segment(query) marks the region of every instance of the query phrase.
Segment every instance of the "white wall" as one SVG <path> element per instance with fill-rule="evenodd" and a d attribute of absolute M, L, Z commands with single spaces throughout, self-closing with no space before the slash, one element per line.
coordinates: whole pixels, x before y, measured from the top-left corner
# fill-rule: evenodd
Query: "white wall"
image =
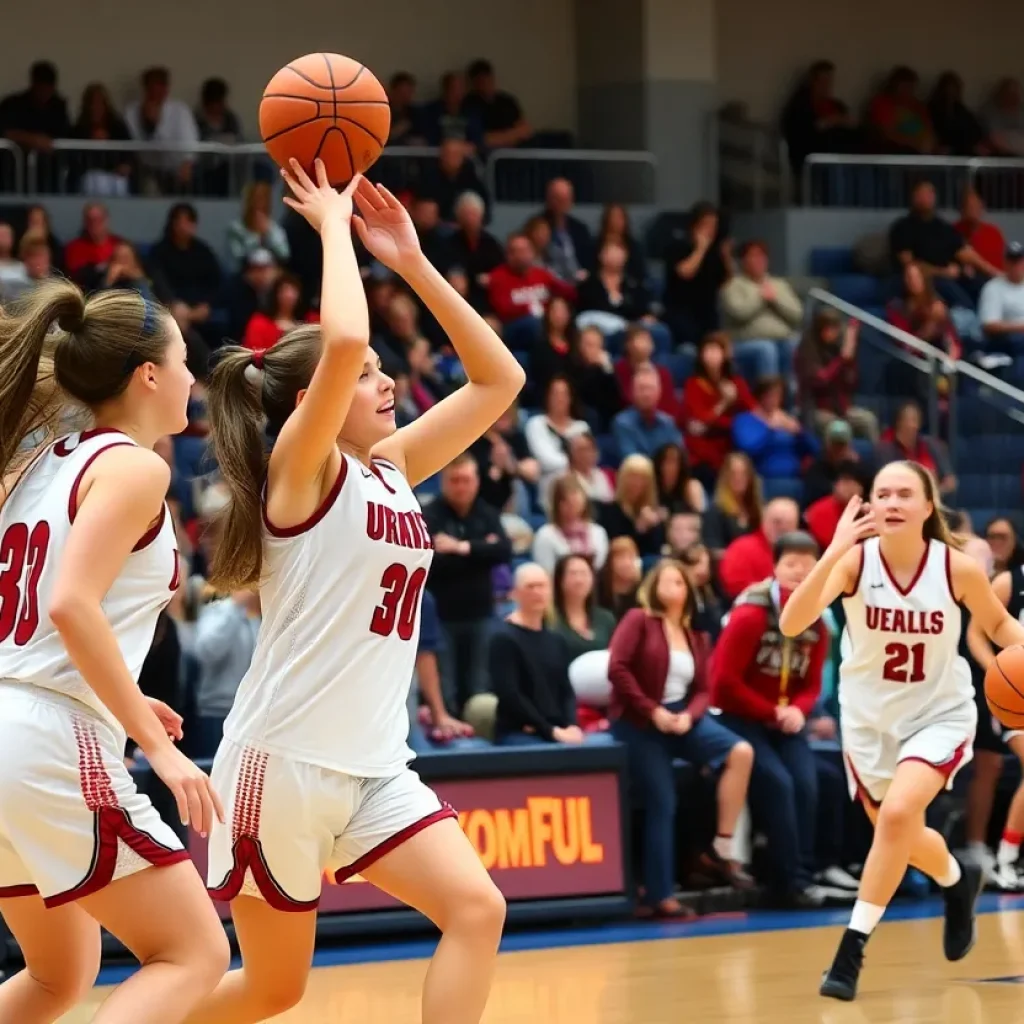
<path fill-rule="evenodd" d="M 838 66 L 838 94 L 857 112 L 880 75 L 896 64 L 908 64 L 922 74 L 924 89 L 929 91 L 935 75 L 948 68 L 958 71 L 966 82 L 970 101 L 982 99 L 999 76 L 1024 72 L 1020 42 L 1024 36 L 1024 6 L 1004 0 L 931 0 L 927 5 L 896 0 L 859 0 L 843 3 L 809 3 L 805 0 L 770 0 L 761 4 L 748 0 L 717 0 L 719 97 L 723 100 L 742 99 L 756 118 L 775 119 L 800 69 L 819 58 L 832 59 Z"/>
<path fill-rule="evenodd" d="M 278 68 L 297 56 L 316 50 L 339 51 L 363 61 L 385 80 L 394 70 L 407 69 L 418 75 L 425 98 L 434 97 L 438 77 L 446 68 L 463 67 L 473 58 L 484 56 L 494 61 L 501 82 L 519 97 L 532 123 L 540 127 L 575 127 L 575 50 L 571 0 L 442 0 L 401 0 L 397 3 L 349 0 L 186 0 L 158 3 L 153 0 L 53 0 L 16 3 L 11 0 L 0 19 L 0 95 L 23 87 L 31 61 L 40 58 L 52 59 L 60 69 L 60 87 L 76 113 L 83 86 L 94 79 L 107 83 L 119 103 L 134 95 L 139 72 L 148 65 L 165 64 L 174 71 L 173 93 L 192 104 L 203 79 L 217 73 L 231 84 L 235 106 L 248 132 L 255 133 L 257 104 L 264 85 Z"/>

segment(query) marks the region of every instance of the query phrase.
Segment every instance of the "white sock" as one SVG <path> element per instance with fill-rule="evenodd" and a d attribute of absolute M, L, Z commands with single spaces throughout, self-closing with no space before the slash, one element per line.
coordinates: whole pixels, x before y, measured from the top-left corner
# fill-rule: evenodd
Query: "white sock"
<path fill-rule="evenodd" d="M 866 936 L 871 934 L 881 919 L 885 911 L 885 907 L 869 903 L 858 899 L 854 906 L 850 921 L 849 928 Z"/>
<path fill-rule="evenodd" d="M 940 876 L 936 876 L 935 880 L 938 885 L 943 888 L 950 888 L 960 881 L 962 873 L 961 868 L 959 863 L 953 855 L 949 854 L 949 859 L 946 873 Z"/>
<path fill-rule="evenodd" d="M 1003 839 L 1000 843 L 998 848 L 997 859 L 998 864 L 1012 866 L 1016 864 L 1020 853 L 1020 844 L 1016 844 Z"/>
<path fill-rule="evenodd" d="M 979 841 L 973 841 L 968 844 L 968 850 L 981 864 L 991 856 L 987 843 Z"/>
<path fill-rule="evenodd" d="M 735 859 L 734 848 L 734 840 L 732 836 L 717 835 L 713 842 L 713 848 L 715 853 L 721 858 L 726 861 L 732 861 Z"/>

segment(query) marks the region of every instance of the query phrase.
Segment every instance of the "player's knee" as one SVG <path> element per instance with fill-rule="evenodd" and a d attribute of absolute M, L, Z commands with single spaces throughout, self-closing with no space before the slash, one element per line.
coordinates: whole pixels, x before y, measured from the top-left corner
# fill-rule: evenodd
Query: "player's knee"
<path fill-rule="evenodd" d="M 451 907 L 448 917 L 448 929 L 455 927 L 475 934 L 482 940 L 500 936 L 506 916 L 506 900 L 496 886 L 488 877 L 484 883 L 474 886 L 471 891 L 462 893 L 457 903 Z"/>
<path fill-rule="evenodd" d="M 31 962 L 26 965 L 28 973 L 36 984 L 46 993 L 58 1016 L 69 1010 L 84 999 L 93 987 L 99 972 L 101 960 L 100 945 L 98 941 L 88 948 L 76 949 L 62 961 L 60 965 L 52 969 L 44 968 Z"/>
<path fill-rule="evenodd" d="M 727 764 L 738 771 L 750 772 L 753 766 L 755 756 L 753 747 L 747 741 L 741 741 L 733 746 L 727 758 Z"/>
<path fill-rule="evenodd" d="M 261 1018 L 273 1018 L 295 1007 L 302 1001 L 307 987 L 308 973 L 298 974 L 279 974 L 267 973 L 257 979 L 251 979 L 254 983 L 254 992 Z"/>
<path fill-rule="evenodd" d="M 886 798 L 879 809 L 876 824 L 876 832 L 884 835 L 895 836 L 904 836 L 917 828 L 923 827 L 924 819 L 920 807 L 909 801 L 903 799 L 898 796 Z"/>

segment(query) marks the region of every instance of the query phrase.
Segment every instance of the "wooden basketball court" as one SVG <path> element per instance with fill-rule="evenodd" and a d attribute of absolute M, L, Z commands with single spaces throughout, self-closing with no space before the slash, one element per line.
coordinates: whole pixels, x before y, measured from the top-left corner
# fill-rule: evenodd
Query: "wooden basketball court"
<path fill-rule="evenodd" d="M 1024 1019 L 1024 900 L 985 898 L 992 910 L 979 918 L 979 942 L 968 958 L 959 964 L 946 964 L 941 953 L 941 921 L 935 917 L 887 921 L 872 938 L 858 1002 L 846 1005 L 819 998 L 816 987 L 846 920 L 845 912 L 707 919 L 692 925 L 619 925 L 586 932 L 511 936 L 502 955 L 485 1022 L 494 1024 L 677 1024 L 681 1021 L 789 1024 L 878 1024 L 907 1020 L 920 1024 L 980 1024 Z M 402 947 L 376 948 L 377 961 L 316 967 L 302 1007 L 276 1019 L 285 1024 L 409 1024 L 419 1020 L 419 992 L 426 965 L 425 959 L 381 960 L 381 956 L 402 956 Z M 98 988 L 90 1002 L 65 1018 L 63 1024 L 86 1024 L 105 992 Z M 894 908 L 893 914 L 936 913 L 936 905 Z M 339 952 L 342 959 L 358 959 L 359 949 Z M 328 949 L 317 960 L 329 960 L 335 955 Z M 804 928 L 817 920 L 835 923 Z"/>

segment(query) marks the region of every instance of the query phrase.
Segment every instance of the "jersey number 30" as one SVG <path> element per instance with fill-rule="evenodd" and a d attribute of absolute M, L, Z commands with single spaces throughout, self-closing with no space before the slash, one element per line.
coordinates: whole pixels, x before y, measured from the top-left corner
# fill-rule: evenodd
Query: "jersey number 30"
<path fill-rule="evenodd" d="M 38 588 L 47 553 L 50 537 L 49 523 L 39 522 L 30 530 L 25 523 L 13 523 L 0 538 L 0 644 L 12 637 L 16 646 L 24 646 L 30 641 L 39 624 L 40 614 L 38 599 Z"/>
<path fill-rule="evenodd" d="M 380 604 L 374 610 L 370 625 L 371 632 L 386 637 L 396 631 L 401 640 L 408 641 L 414 635 L 421 594 L 427 575 L 427 570 L 421 567 L 409 572 L 406 566 L 393 562 L 384 572 L 381 581 L 384 594 Z"/>
<path fill-rule="evenodd" d="M 924 683 L 925 643 L 910 645 L 894 642 L 886 645 L 885 650 L 886 659 L 883 670 L 883 679 L 890 682 L 901 683 Z M 908 661 L 911 665 L 908 671 Z"/>

